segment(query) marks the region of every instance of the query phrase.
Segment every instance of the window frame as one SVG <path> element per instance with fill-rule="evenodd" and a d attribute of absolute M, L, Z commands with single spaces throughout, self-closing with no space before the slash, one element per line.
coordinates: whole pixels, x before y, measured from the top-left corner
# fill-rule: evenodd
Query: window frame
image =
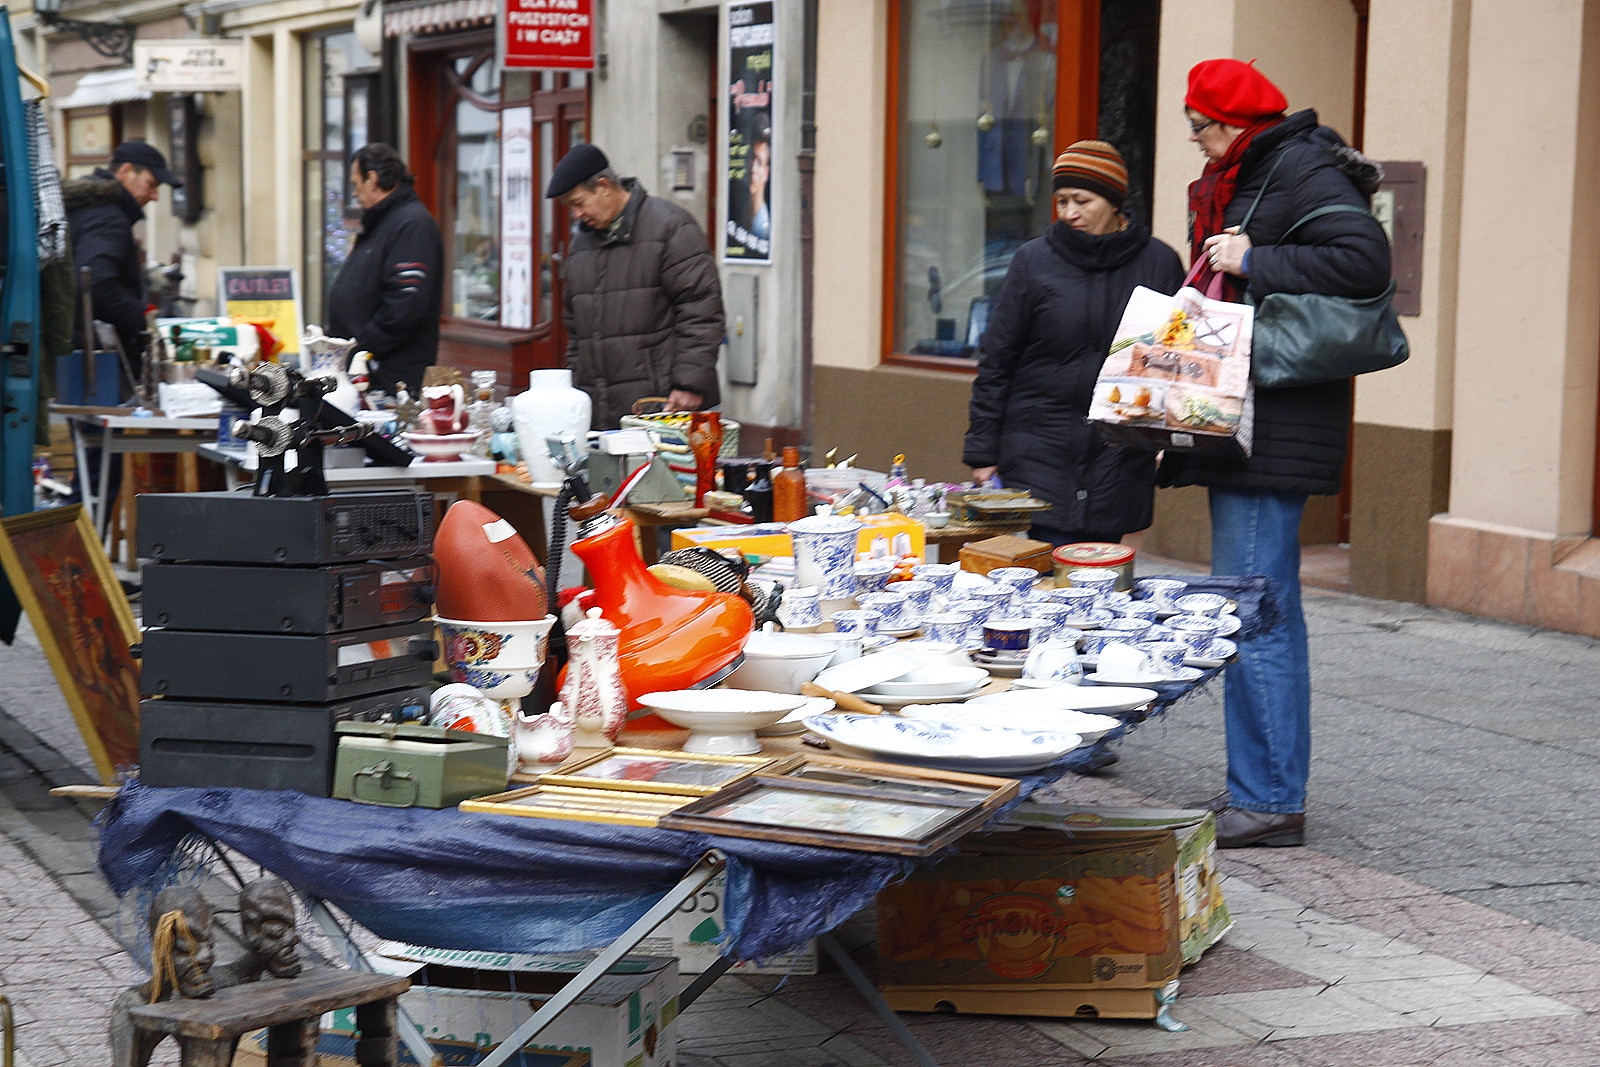
<path fill-rule="evenodd" d="M 905 71 L 902 50 L 904 0 L 889 0 L 886 75 L 884 221 L 880 330 L 880 364 L 975 375 L 978 358 L 949 357 L 896 351 L 900 239 L 901 137 L 901 108 Z M 1068 144 L 1097 137 L 1100 33 L 1100 0 L 1056 0 L 1059 34 L 1057 43 L 1054 141 L 1052 155 L 1058 155 Z"/>

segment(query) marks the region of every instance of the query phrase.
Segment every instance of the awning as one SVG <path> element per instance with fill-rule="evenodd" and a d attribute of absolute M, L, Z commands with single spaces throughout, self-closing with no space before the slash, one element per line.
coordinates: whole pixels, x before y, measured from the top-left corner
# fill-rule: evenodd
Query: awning
<path fill-rule="evenodd" d="M 384 7 L 384 34 L 389 37 L 453 30 L 493 22 L 496 12 L 496 3 L 492 0 L 401 0 L 397 3 L 386 3 Z"/>
<path fill-rule="evenodd" d="M 138 88 L 136 71 L 131 65 L 126 67 L 92 72 L 83 75 L 70 95 L 58 101 L 56 105 L 61 110 L 104 106 L 117 103 L 151 99 L 151 91 Z"/>

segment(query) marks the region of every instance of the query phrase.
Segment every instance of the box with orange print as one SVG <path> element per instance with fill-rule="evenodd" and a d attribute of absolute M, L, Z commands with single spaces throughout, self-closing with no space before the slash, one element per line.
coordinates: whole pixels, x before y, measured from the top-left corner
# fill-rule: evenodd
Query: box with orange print
<path fill-rule="evenodd" d="M 1044 828 L 1030 827 L 969 837 L 956 855 L 880 892 L 878 900 L 878 979 L 887 1000 L 898 1009 L 1066 1016 L 1155 1017 L 1168 998 L 1158 995 L 1177 975 L 1184 961 L 1179 939 L 1179 901 L 1174 878 L 1179 846 L 1171 830 L 1096 834 L 1087 839 Z"/>

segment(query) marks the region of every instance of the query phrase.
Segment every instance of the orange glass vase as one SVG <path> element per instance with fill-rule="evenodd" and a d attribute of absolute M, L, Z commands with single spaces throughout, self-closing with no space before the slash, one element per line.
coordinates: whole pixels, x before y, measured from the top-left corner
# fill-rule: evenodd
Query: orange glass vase
<path fill-rule="evenodd" d="M 734 663 L 744 648 L 753 628 L 753 615 L 749 604 L 736 594 L 680 590 L 666 585 L 648 572 L 634 545 L 634 523 L 625 519 L 605 530 L 572 543 L 571 549 L 586 565 L 602 615 L 621 630 L 619 659 L 622 679 L 633 708 L 642 694 L 688 688 Z M 671 730 L 675 728 L 653 715 L 632 721 L 635 729 Z"/>

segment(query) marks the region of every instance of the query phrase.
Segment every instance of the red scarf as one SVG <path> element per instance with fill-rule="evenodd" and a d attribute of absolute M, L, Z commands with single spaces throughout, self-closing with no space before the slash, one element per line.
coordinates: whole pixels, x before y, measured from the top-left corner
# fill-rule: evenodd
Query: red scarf
<path fill-rule="evenodd" d="M 1281 113 L 1259 119 L 1243 130 L 1234 140 L 1221 160 L 1208 161 L 1201 176 L 1189 186 L 1189 207 L 1191 218 L 1191 263 L 1199 261 L 1206 239 L 1222 232 L 1225 227 L 1225 212 L 1235 194 L 1242 157 L 1258 135 L 1283 121 L 1285 116 Z"/>

